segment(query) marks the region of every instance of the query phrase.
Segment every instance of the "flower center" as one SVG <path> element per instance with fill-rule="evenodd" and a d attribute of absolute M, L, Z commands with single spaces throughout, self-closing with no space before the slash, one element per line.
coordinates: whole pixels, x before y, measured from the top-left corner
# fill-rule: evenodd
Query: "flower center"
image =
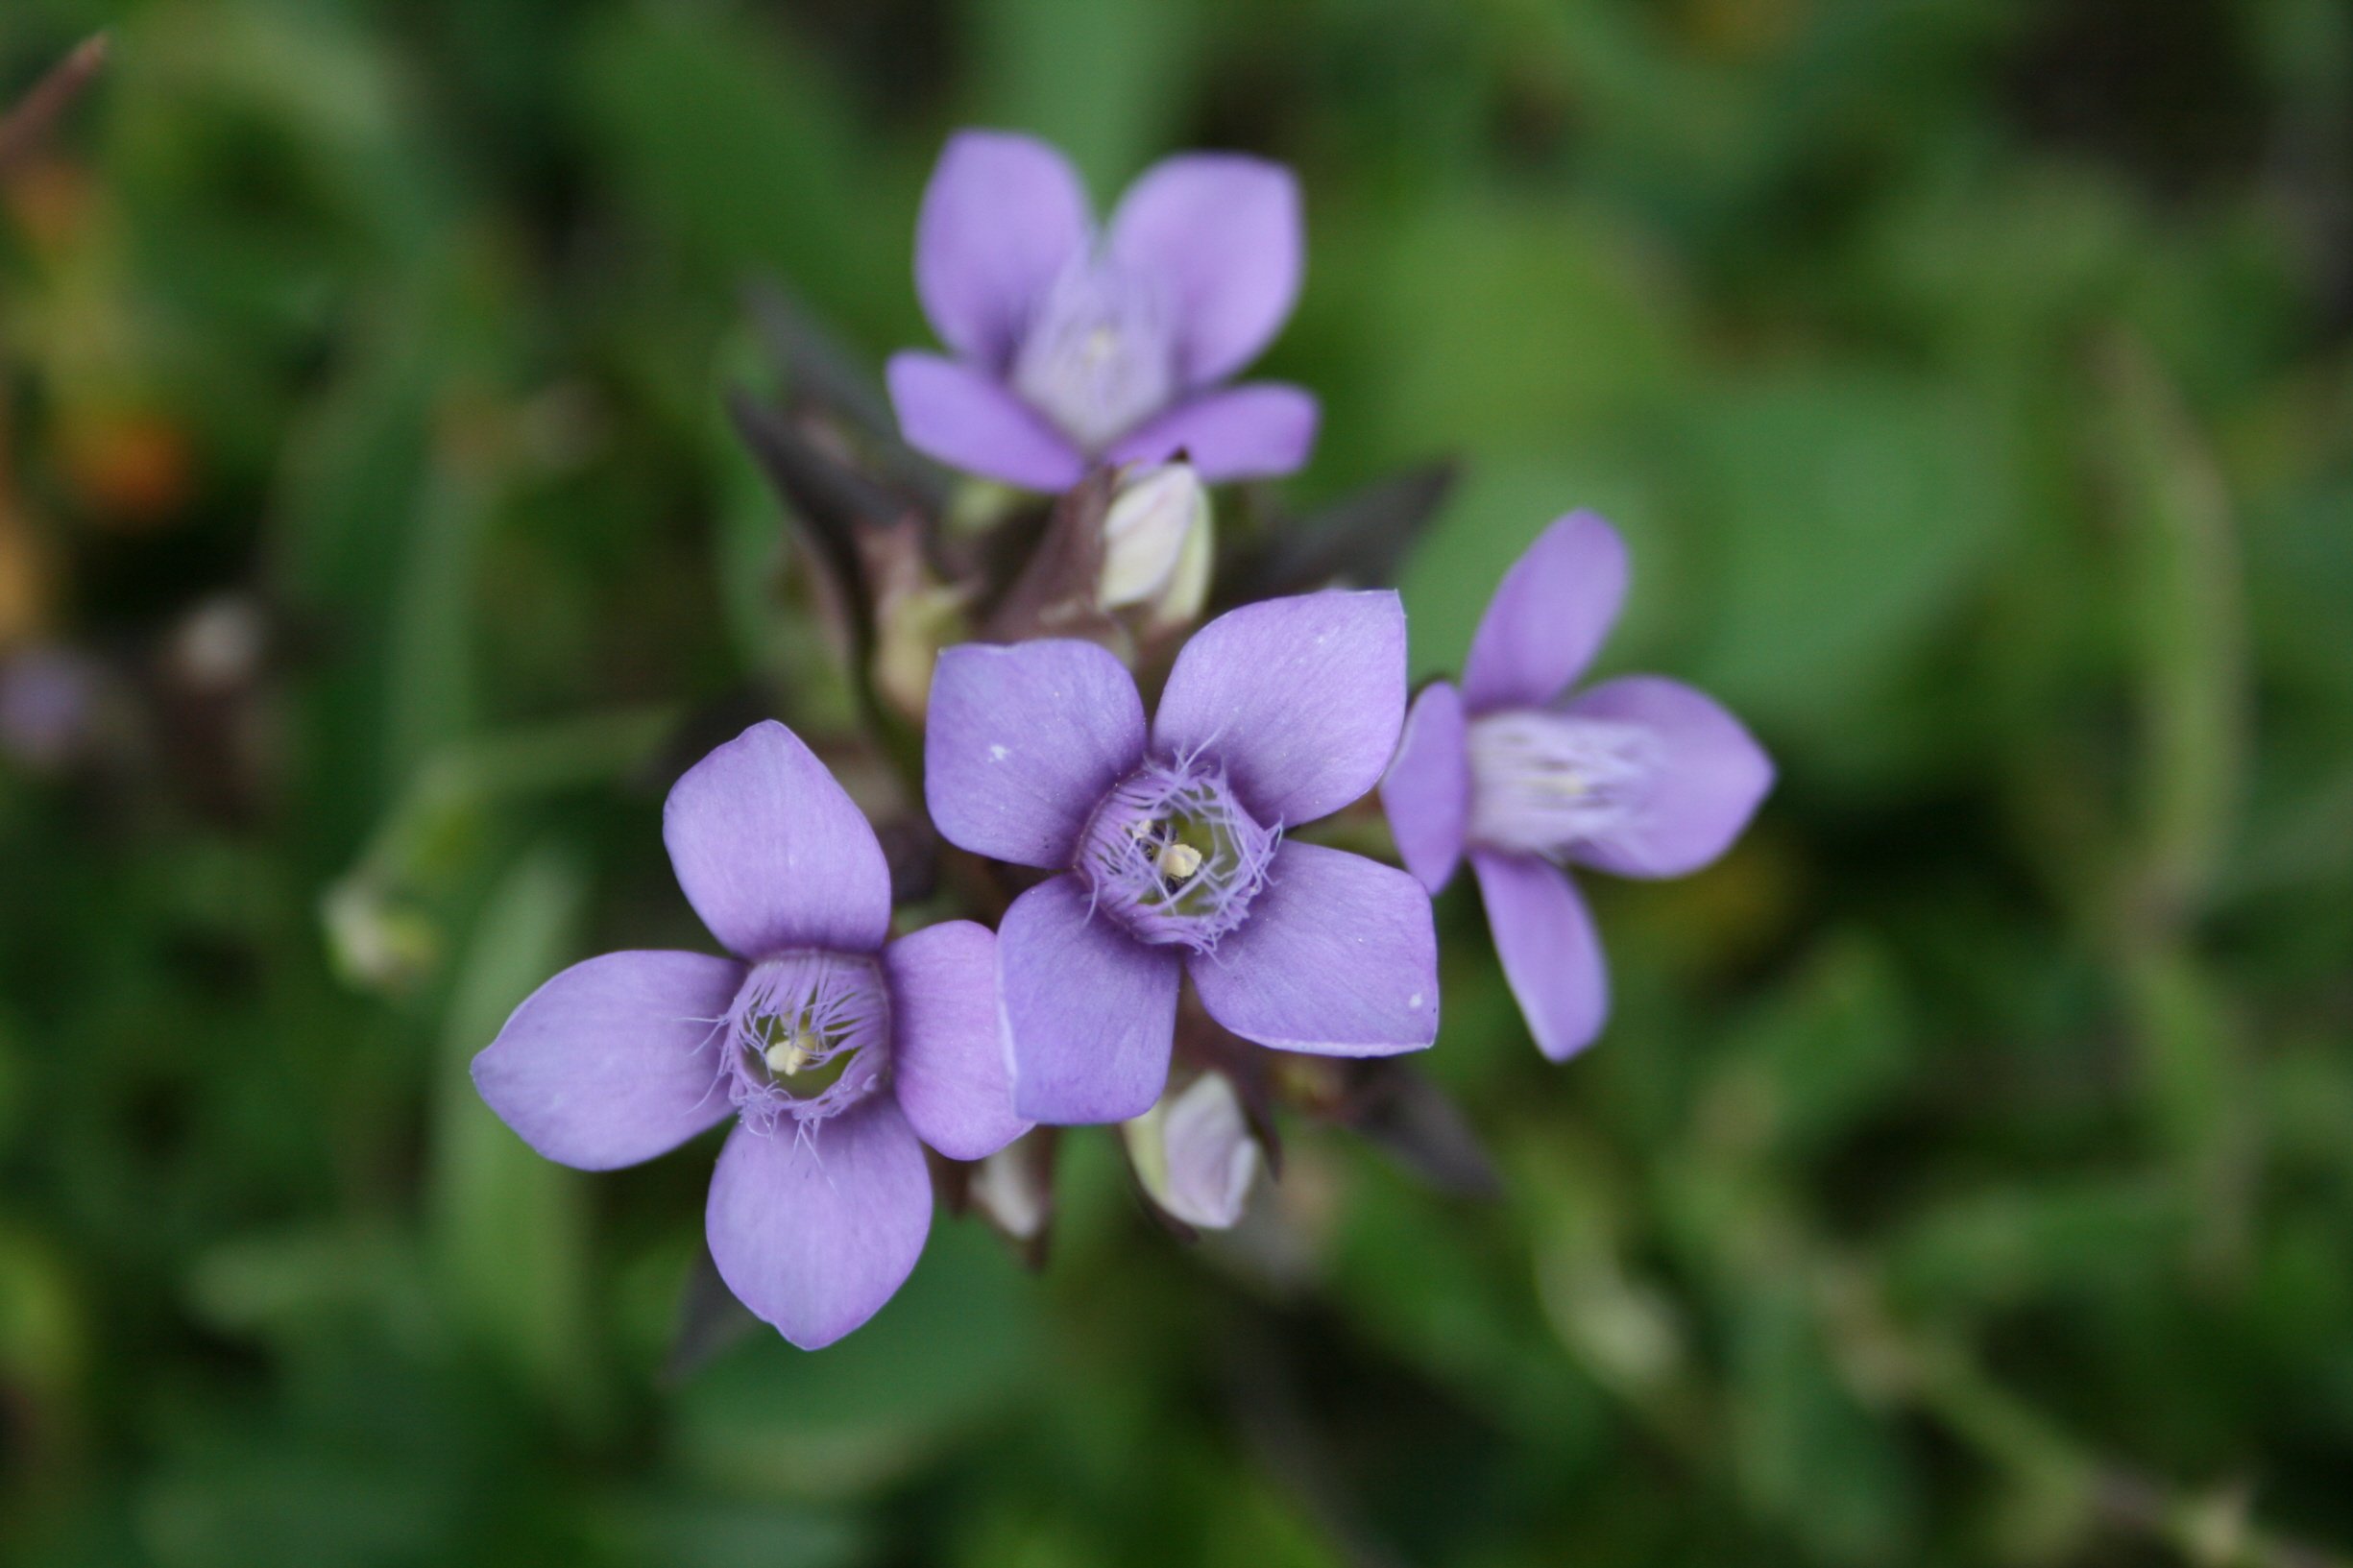
<path fill-rule="evenodd" d="M 1152 292 L 1101 261 L 1089 261 L 1067 270 L 1048 293 L 1016 355 L 1011 374 L 1013 389 L 1091 454 L 1099 451 L 1169 403 L 1176 388 L 1170 332 Z"/>
<path fill-rule="evenodd" d="M 1467 737 L 1473 783 L 1468 838 L 1490 848 L 1560 859 L 1574 846 L 1618 827 L 1638 805 L 1655 764 L 1655 744 L 1646 729 L 1609 720 L 1581 718 L 1537 710 L 1513 710 L 1471 720 Z"/>
<path fill-rule="evenodd" d="M 855 1105 L 885 1082 L 889 1060 L 890 1020 L 887 995 L 877 965 L 868 956 L 803 950 L 775 956 L 755 965 L 740 990 L 725 1021 L 731 1099 L 747 1122 L 764 1133 L 786 1118 L 803 1125 L 820 1122 Z"/>
<path fill-rule="evenodd" d="M 1180 944 L 1204 953 L 1242 922 L 1265 878 L 1277 834 L 1257 823 L 1233 796 L 1222 768 L 1192 762 L 1150 762 L 1114 787 L 1101 802 L 1081 837 L 1075 871 L 1088 883 L 1098 906 L 1108 910 L 1140 941 L 1157 945 Z"/>

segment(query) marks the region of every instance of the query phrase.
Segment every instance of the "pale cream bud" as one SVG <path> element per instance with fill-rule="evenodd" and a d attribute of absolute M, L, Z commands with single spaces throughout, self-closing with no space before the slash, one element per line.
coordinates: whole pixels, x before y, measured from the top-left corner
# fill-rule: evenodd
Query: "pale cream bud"
<path fill-rule="evenodd" d="M 1207 592 L 1213 543 L 1212 519 L 1207 490 L 1190 465 L 1179 463 L 1133 466 L 1122 474 L 1104 523 L 1104 557 L 1097 593 L 1098 606 L 1108 611 L 1149 604 L 1153 624 L 1172 624 L 1192 618 L 1200 610 Z"/>
<path fill-rule="evenodd" d="M 1052 1195 L 1039 1162 L 1026 1137 L 984 1158 L 972 1178 L 968 1192 L 971 1201 L 1009 1236 L 1024 1242 L 1035 1240 L 1042 1232 L 1051 1212 Z"/>
<path fill-rule="evenodd" d="M 1179 1093 L 1165 1096 L 1143 1116 L 1123 1123 L 1122 1131 L 1138 1177 L 1154 1202 L 1173 1217 L 1201 1229 L 1228 1229 L 1238 1221 L 1263 1157 L 1230 1081 L 1221 1073 L 1201 1074 Z"/>
<path fill-rule="evenodd" d="M 934 664 L 941 648 L 968 639 L 971 634 L 966 615 L 969 588 L 942 582 L 929 563 L 920 529 L 910 521 L 862 533 L 860 545 L 875 593 L 876 643 L 869 671 L 877 693 L 897 712 L 919 724 L 925 712 Z"/>
<path fill-rule="evenodd" d="M 327 891 L 321 905 L 330 960 L 345 981 L 362 989 L 388 995 L 405 994 L 431 975 L 442 954 L 440 929 L 422 913 L 383 894 L 370 880 L 354 875 Z"/>

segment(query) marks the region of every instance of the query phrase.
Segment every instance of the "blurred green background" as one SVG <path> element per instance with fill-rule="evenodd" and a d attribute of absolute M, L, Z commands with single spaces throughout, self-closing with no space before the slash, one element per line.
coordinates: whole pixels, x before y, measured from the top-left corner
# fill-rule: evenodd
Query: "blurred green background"
<path fill-rule="evenodd" d="M 12 1564 L 2326 1564 L 2353 1548 L 2353 13 L 2332 0 L 6 0 L 0 103 L 102 25 L 113 61 L 0 196 L 0 660 L 68 649 L 93 691 L 81 733 L 0 757 L 0 1557 Z M 927 342 L 907 268 L 915 201 L 944 133 L 972 122 L 1059 139 L 1104 196 L 1167 150 L 1238 145 L 1300 169 L 1312 253 L 1302 308 L 1265 367 L 1322 395 L 1326 434 L 1290 495 L 1310 504 L 1414 460 L 1457 453 L 1468 476 L 1406 574 L 1419 664 L 1455 661 L 1500 568 L 1557 512 L 1598 505 L 1628 533 L 1637 589 L 1605 663 L 1698 680 L 1750 717 L 1784 773 L 1743 847 L 1685 883 L 1593 885 L 1620 997 L 1605 1042 L 1565 1069 L 1532 1050 L 1463 887 L 1448 891 L 1445 1032 L 1422 1065 L 1463 1102 L 1504 1177 L 1492 1203 L 1433 1192 L 1361 1139 L 1301 1123 L 1249 1229 L 1189 1250 L 1149 1222 L 1103 1132 L 1067 1141 L 1053 1266 L 1031 1278 L 978 1221 L 943 1221 L 908 1290 L 865 1331 L 815 1357 L 761 1335 L 679 1380 L 663 1371 L 698 1235 L 707 1147 L 596 1179 L 538 1163 L 472 1098 L 462 1065 L 540 977 L 612 946 L 704 944 L 661 858 L 658 802 L 682 735 L 760 711 L 821 731 L 842 712 L 809 623 L 771 590 L 782 519 L 725 423 L 722 389 L 762 373 L 740 285 L 781 277 L 865 352 Z"/>

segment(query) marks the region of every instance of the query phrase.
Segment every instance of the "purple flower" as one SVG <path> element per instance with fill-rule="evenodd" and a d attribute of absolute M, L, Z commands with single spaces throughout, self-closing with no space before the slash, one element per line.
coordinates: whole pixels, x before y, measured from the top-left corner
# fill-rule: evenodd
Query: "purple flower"
<path fill-rule="evenodd" d="M 1161 462 L 1182 451 L 1208 482 L 1288 473 L 1303 464 L 1317 430 L 1318 405 L 1303 389 L 1274 383 L 1218 386 L 1263 350 L 1291 312 L 1302 272 L 1301 218 L 1296 182 L 1284 167 L 1237 154 L 1190 154 L 1157 163 L 1132 185 L 1099 237 L 1079 177 L 1055 149 L 1025 135 L 969 130 L 950 139 L 927 190 L 918 223 L 915 262 L 918 294 L 935 330 L 957 358 L 903 351 L 888 364 L 888 384 L 906 441 L 944 463 L 1017 485 L 1055 492 L 1075 484 L 1092 462 Z"/>
<path fill-rule="evenodd" d="M 949 648 L 934 672 L 927 739 L 927 803 L 942 835 L 968 851 L 1059 873 L 1016 898 L 1000 925 L 997 979 L 1017 1115 L 1053 1123 L 1126 1121 L 1150 1109 L 1168 1076 L 1180 974 L 1189 972 L 1207 1013 L 1237 1035 L 1279 1049 L 1371 1056 L 1429 1046 L 1438 1017 L 1435 935 L 1428 897 L 1410 875 L 1348 853 L 1282 839 L 1282 830 L 1325 816 L 1370 791 L 1394 749 L 1404 705 L 1405 619 L 1394 592 L 1332 592 L 1249 604 L 1209 622 L 1179 652 L 1151 728 L 1130 674 L 1099 645 L 1064 640 Z"/>
<path fill-rule="evenodd" d="M 978 924 L 949 921 L 889 942 L 890 882 L 873 830 L 823 765 L 784 725 L 765 721 L 714 751 L 679 779 L 665 807 L 664 836 L 682 890 L 732 959 L 684 952 L 619 952 L 561 972 L 523 1002 L 472 1067 L 476 1087 L 494 1110 L 541 1155 L 584 1170 L 610 1170 L 654 1158 L 735 1113 L 710 1189 L 706 1219 L 711 1253 L 730 1290 L 795 1344 L 813 1350 L 859 1327 L 890 1297 L 911 1269 L 928 1235 L 934 1198 L 922 1144 L 961 1161 L 983 1158 L 1027 1129 L 1013 1115 L 994 1016 L 995 938 Z"/>
<path fill-rule="evenodd" d="M 1667 878 L 1688 874 L 1717 857 L 1737 836 L 1773 783 L 1773 764 L 1739 722 L 1711 699 L 1678 682 L 1651 676 L 1623 677 L 1567 695 L 1615 620 L 1628 577 L 1624 545 L 1609 523 L 1587 512 L 1557 519 L 1506 574 L 1474 637 L 1460 691 L 1441 681 L 1419 695 L 1380 792 L 1403 860 L 1434 894 L 1445 885 L 1467 849 L 1507 977 L 1540 1049 L 1559 1061 L 1595 1039 L 1608 1010 L 1607 973 L 1589 914 L 1563 865 L 1570 861 L 1626 877 Z"/>

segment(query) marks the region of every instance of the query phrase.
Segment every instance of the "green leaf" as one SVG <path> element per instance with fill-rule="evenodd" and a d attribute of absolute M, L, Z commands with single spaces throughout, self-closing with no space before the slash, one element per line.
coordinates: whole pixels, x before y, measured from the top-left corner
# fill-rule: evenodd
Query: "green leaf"
<path fill-rule="evenodd" d="M 475 1093 L 468 1070 L 472 1057 L 490 1043 L 514 1008 L 575 954 L 588 889 L 584 869 L 570 854 L 550 847 L 529 853 L 495 888 L 473 929 L 445 1016 L 433 1118 L 428 1196 L 431 1247 L 452 1308 L 465 1328 L 549 1402 L 575 1414 L 592 1410 L 598 1396 L 590 1334 L 586 1211 L 579 1174 L 542 1159 L 503 1125 Z"/>
<path fill-rule="evenodd" d="M 606 1530 L 632 1560 L 676 1568 L 732 1568 L 755 1562 L 763 1568 L 837 1568 L 872 1558 L 871 1532 L 850 1515 L 788 1504 L 706 1496 L 665 1496 L 628 1500 L 614 1509 Z"/>
<path fill-rule="evenodd" d="M 57 1248 L 0 1215 L 0 1383 L 26 1400 L 33 1423 L 63 1420 L 76 1383 L 85 1374 L 89 1326 L 85 1323 L 66 1264 Z"/>
<path fill-rule="evenodd" d="M 1757 1098 L 1748 1108 L 1763 1116 L 1781 1148 L 1801 1156 L 1819 1151 L 1905 1083 L 1916 1060 L 1911 1025 L 1901 980 L 1880 944 L 1868 935 L 1853 932 L 1830 937 L 1798 973 L 1724 1041 L 1729 1070 L 1742 1074 Z"/>
<path fill-rule="evenodd" d="M 277 496 L 279 569 L 299 602 L 336 608 L 340 659 L 306 682 L 308 789 L 336 843 L 348 845 L 389 794 L 393 781 L 383 723 L 389 679 L 383 648 L 392 615 L 385 584 L 398 580 L 428 458 L 427 423 L 434 380 L 431 348 L 378 317 L 370 317 L 344 374 L 322 393 L 288 441 Z"/>
<path fill-rule="evenodd" d="M 1334 214 L 1335 234 L 1319 237 L 1318 255 L 1334 255 L 1343 295 L 1364 294 L 1356 327 L 1365 336 L 1368 372 L 1359 385 L 1332 389 L 1362 409 L 1392 453 L 1558 459 L 1614 420 L 1664 406 L 1686 372 L 1682 299 L 1645 265 L 1634 235 L 1601 213 L 1551 204 L 1492 200 L 1399 212 L 1366 210 Z M 1580 503 L 1571 494 L 1553 498 L 1547 517 Z"/>
<path fill-rule="evenodd" d="M 1904 1455 L 1891 1433 L 1843 1388 L 1798 1285 L 1751 1291 L 1739 1306 L 1732 1339 L 1733 1453 L 1742 1488 L 1756 1508 L 1782 1525 L 1815 1560 L 1838 1564 L 1909 1561 L 1919 1495 Z"/>
<path fill-rule="evenodd" d="M 20 1066 L 16 1028 L 12 1010 L 0 1004 L 0 1153 L 11 1148 L 18 1123 L 19 1110 L 22 1099 L 23 1072 Z"/>
<path fill-rule="evenodd" d="M 2017 1306 L 2092 1288 L 2126 1291 L 2157 1288 L 2157 1270 L 2187 1229 L 2181 1203 L 2158 1182 L 2139 1177 L 2075 1176 L 2027 1184 L 2011 1180 L 1949 1198 L 1930 1200 L 1913 1208 L 1886 1247 L 1890 1290 L 1905 1304 L 1947 1316 Z"/>
<path fill-rule="evenodd" d="M 1510 1431 L 1529 1440 L 1556 1440 L 1589 1435 L 1600 1416 L 1592 1386 L 1561 1351 L 1540 1318 L 1526 1253 L 1516 1235 L 1501 1233 L 1525 1212 L 1517 1206 L 1487 1208 L 1474 1218 L 1460 1205 L 1434 1196 L 1409 1177 L 1362 1161 L 1330 1257 L 1332 1298 L 1361 1334 Z"/>
<path fill-rule="evenodd" d="M 1751 719 L 1823 727 L 1873 692 L 1952 621 L 2008 516 L 2012 488 L 2004 449 L 1966 403 L 1932 385 L 1883 373 L 1812 370 L 1784 372 L 1730 393 L 1697 422 L 1695 458 L 1719 575 L 1713 634 L 1697 672 L 1701 683 Z"/>
<path fill-rule="evenodd" d="M 1041 135 L 1065 151 L 1093 184 L 1098 202 L 1106 205 L 1116 196 L 1117 182 L 1127 181 L 1168 148 L 1193 86 L 1201 12 L 1177 0 L 1123 0 L 1118 5 L 1090 0 L 969 0 L 966 8 L 973 25 L 974 123 L 1017 128 Z"/>
<path fill-rule="evenodd" d="M 904 333 L 913 328 L 910 265 L 915 192 L 877 179 L 848 104 L 820 62 L 796 47 L 789 33 L 703 8 L 615 7 L 589 32 L 578 61 L 577 92 L 583 128 L 599 145 L 627 197 L 677 237 L 722 287 L 748 274 L 774 272 L 789 278 L 828 315 L 870 330 Z"/>
<path fill-rule="evenodd" d="M 1402 580 L 1416 674 L 1458 673 L 1478 623 L 1503 575 L 1540 533 L 1561 514 L 1583 507 L 1600 511 L 1620 528 L 1635 557 L 1633 604 L 1624 639 L 1613 637 L 1606 657 L 1622 661 L 1626 646 L 1643 642 L 1646 606 L 1664 602 L 1672 576 L 1670 543 L 1657 526 L 1648 485 L 1627 468 L 1595 454 L 1586 461 L 1512 458 L 1473 464 L 1456 495 L 1416 546 Z"/>
<path fill-rule="evenodd" d="M 476 705 L 471 638 L 475 608 L 475 568 L 489 500 L 479 479 L 444 463 L 436 466 L 421 495 L 409 548 L 394 591 L 387 647 L 386 750 L 389 766 L 403 773 L 472 731 Z"/>
<path fill-rule="evenodd" d="M 449 1477 L 415 1465 L 388 1462 L 383 1455 L 342 1452 L 287 1438 L 220 1441 L 200 1460 L 174 1466 L 149 1478 L 139 1496 L 138 1522 L 141 1540 L 153 1559 L 168 1568 L 248 1568 L 256 1564 L 304 1564 L 308 1568 L 366 1568 L 380 1563 L 444 1560 L 461 1509 Z"/>
<path fill-rule="evenodd" d="M 2161 915 L 2192 912 L 2218 871 L 2233 830 L 2252 719 L 2243 598 L 2230 502 L 2220 474 L 2164 372 L 2145 349 L 2128 340 L 2113 344 L 2104 363 L 2111 408 L 2098 429 L 2113 459 L 2140 686 L 2141 756 L 2138 775 L 2140 895 L 2155 900 Z"/>
<path fill-rule="evenodd" d="M 1019 1401 L 1039 1349 L 1030 1314 L 1031 1286 L 979 1222 L 938 1219 L 915 1273 L 877 1316 L 845 1339 L 817 1352 L 800 1352 L 767 1329 L 704 1366 L 678 1396 L 678 1440 L 685 1462 L 716 1484 L 780 1496 L 836 1496 L 871 1491 L 895 1478 L 952 1433 L 999 1413 Z"/>

